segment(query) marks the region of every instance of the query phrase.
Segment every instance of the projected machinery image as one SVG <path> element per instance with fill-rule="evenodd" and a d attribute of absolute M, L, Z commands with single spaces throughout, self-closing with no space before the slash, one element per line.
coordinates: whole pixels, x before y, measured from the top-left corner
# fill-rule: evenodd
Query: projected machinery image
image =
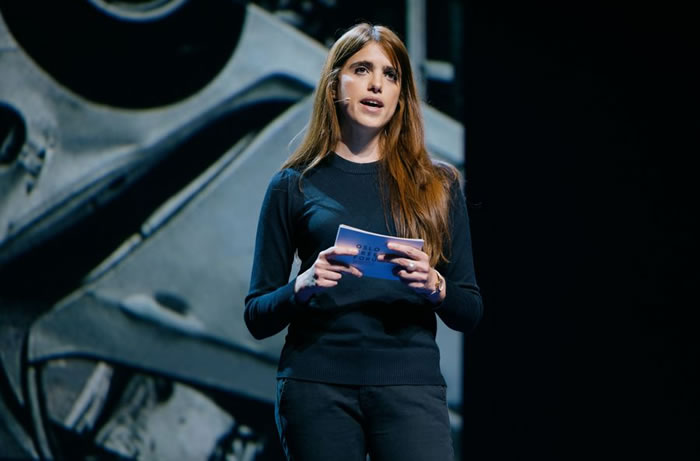
<path fill-rule="evenodd" d="M 328 48 L 262 7 L 249 2 L 165 0 L 135 1 L 88 0 L 71 2 L 0 1 L 0 370 L 0 457 L 24 459 L 161 459 L 248 460 L 281 459 L 273 415 L 276 365 L 285 335 L 257 342 L 243 324 L 243 299 L 247 293 L 258 214 L 267 183 L 291 151 L 310 114 L 312 93 Z M 462 125 L 427 104 L 424 108 L 428 148 L 432 155 L 462 167 Z M 441 327 L 439 334 L 454 429 L 460 430 L 461 350 L 457 334 Z"/>

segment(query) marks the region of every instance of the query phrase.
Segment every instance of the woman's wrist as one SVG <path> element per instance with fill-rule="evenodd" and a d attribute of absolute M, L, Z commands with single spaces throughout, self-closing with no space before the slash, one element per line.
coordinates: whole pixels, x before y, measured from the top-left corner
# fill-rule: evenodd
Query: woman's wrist
<path fill-rule="evenodd" d="M 312 291 L 308 280 L 309 276 L 308 271 L 298 275 L 295 280 L 294 287 L 294 297 L 297 303 L 302 304 L 306 304 L 312 295 Z"/>
<path fill-rule="evenodd" d="M 446 295 L 446 282 L 444 278 L 437 270 L 433 268 L 432 270 L 435 275 L 434 281 L 432 284 L 433 290 L 426 295 L 429 301 L 436 305 L 441 303 L 445 299 Z"/>

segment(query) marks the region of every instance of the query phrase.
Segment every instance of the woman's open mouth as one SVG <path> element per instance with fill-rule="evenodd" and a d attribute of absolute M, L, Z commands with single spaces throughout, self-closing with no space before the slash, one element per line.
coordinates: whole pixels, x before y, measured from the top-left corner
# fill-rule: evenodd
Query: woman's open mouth
<path fill-rule="evenodd" d="M 360 101 L 360 103 L 370 108 L 382 108 L 384 105 L 382 101 L 378 99 L 369 98 L 365 98 Z"/>

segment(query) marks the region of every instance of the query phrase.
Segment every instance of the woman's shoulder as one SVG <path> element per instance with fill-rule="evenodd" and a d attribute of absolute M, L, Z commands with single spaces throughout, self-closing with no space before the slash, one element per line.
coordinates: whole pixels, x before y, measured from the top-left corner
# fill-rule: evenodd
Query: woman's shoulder
<path fill-rule="evenodd" d="M 442 160 L 431 158 L 434 169 L 436 175 L 446 188 L 452 189 L 456 186 L 461 186 L 461 172 L 452 164 Z"/>
<path fill-rule="evenodd" d="M 298 181 L 301 176 L 301 172 L 294 168 L 283 168 L 275 173 L 270 180 L 270 186 L 282 187 L 286 187 L 290 184 Z"/>

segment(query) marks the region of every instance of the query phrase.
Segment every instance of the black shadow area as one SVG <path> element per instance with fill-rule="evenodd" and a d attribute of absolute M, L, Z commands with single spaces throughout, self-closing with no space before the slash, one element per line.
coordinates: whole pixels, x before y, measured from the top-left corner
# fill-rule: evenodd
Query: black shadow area
<path fill-rule="evenodd" d="M 696 459 L 698 454 L 698 336 L 694 319 L 699 273 L 694 255 L 697 251 L 695 157 L 698 151 L 697 73 L 693 70 L 699 42 L 691 14 L 679 3 L 656 4 L 654 8 L 617 2 L 469 2 L 466 7 L 464 60 L 467 193 L 470 202 L 480 204 L 470 210 L 477 275 L 485 300 L 485 319 L 465 342 L 464 460 L 536 459 L 540 460 L 617 458 Z"/>

